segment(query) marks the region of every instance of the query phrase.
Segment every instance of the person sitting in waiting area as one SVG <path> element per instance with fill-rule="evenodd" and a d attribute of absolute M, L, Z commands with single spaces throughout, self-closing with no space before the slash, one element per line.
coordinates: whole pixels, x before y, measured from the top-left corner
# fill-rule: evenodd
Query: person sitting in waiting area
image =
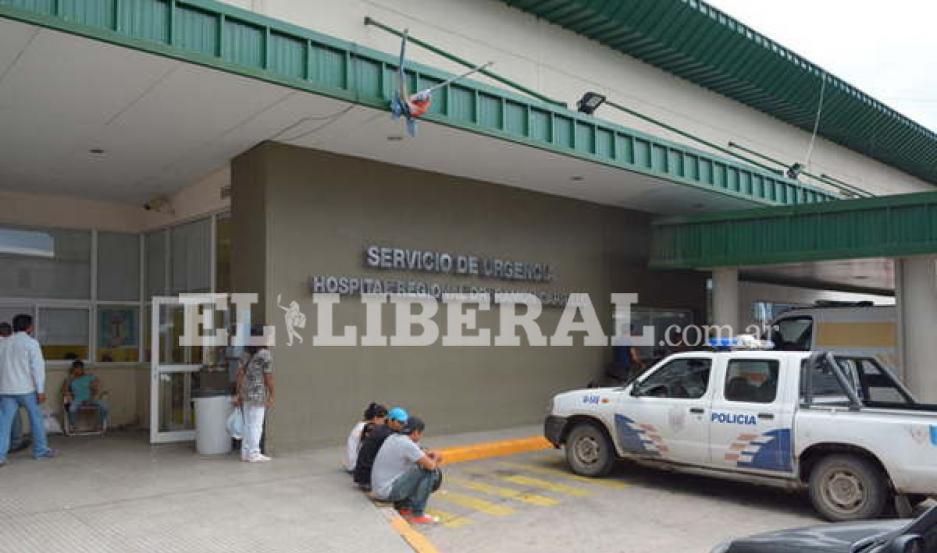
<path fill-rule="evenodd" d="M 354 482 L 367 491 L 371 489 L 371 474 L 374 461 L 380 449 L 387 437 L 403 430 L 409 418 L 407 412 L 398 406 L 388 412 L 385 424 L 374 427 L 363 440 L 359 450 L 354 473 Z"/>
<path fill-rule="evenodd" d="M 84 362 L 77 360 L 72 363 L 69 376 L 63 386 L 63 396 L 67 405 L 69 421 L 70 425 L 74 427 L 77 423 L 77 416 L 79 409 L 83 406 L 94 406 L 98 408 L 101 426 L 105 425 L 108 417 L 108 406 L 100 397 L 100 380 L 95 376 L 84 371 Z"/>
<path fill-rule="evenodd" d="M 425 451 L 418 445 L 425 428 L 423 421 L 416 417 L 410 417 L 403 433 L 392 435 L 385 440 L 374 462 L 372 473 L 372 494 L 376 499 L 393 502 L 395 507 L 405 519 L 412 523 L 423 524 L 438 522 L 438 518 L 424 514 L 429 495 L 439 487 L 442 477 L 438 468 L 442 461 L 441 454 L 431 451 Z"/>
<path fill-rule="evenodd" d="M 362 442 L 367 436 L 373 428 L 384 425 L 387 414 L 387 409 L 382 405 L 372 402 L 366 409 L 363 416 L 363 419 L 354 426 L 349 435 L 346 444 L 346 454 L 344 462 L 344 466 L 349 473 L 353 473 L 356 465 L 359 450 Z"/>

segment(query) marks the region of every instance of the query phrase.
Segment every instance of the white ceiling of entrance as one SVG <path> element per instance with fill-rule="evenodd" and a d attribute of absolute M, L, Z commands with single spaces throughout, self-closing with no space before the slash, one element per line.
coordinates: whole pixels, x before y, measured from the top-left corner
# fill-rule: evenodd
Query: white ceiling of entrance
<path fill-rule="evenodd" d="M 390 121 L 389 114 L 264 82 L 0 18 L 0 189 L 61 194 L 139 204 L 154 196 L 179 189 L 215 171 L 233 157 L 266 139 L 601 203 L 666 214 L 753 207 L 747 202 L 598 164 L 423 121 L 416 139 L 406 138 L 402 123 Z"/>
<path fill-rule="evenodd" d="M 894 265 L 891 259 L 877 258 L 867 259 L 854 259 L 745 267 L 739 269 L 744 276 L 758 280 L 823 287 L 823 285 L 831 285 L 835 287 L 847 286 L 886 291 L 895 289 Z"/>

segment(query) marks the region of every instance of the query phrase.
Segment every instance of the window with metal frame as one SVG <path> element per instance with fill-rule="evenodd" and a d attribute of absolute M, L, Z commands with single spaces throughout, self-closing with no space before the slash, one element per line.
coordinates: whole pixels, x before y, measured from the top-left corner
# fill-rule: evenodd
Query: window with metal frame
<path fill-rule="evenodd" d="M 775 401 L 777 394 L 779 371 L 779 364 L 777 360 L 757 359 L 734 359 L 729 361 L 727 368 L 725 381 L 724 396 L 727 401 L 750 403 L 771 403 Z"/>

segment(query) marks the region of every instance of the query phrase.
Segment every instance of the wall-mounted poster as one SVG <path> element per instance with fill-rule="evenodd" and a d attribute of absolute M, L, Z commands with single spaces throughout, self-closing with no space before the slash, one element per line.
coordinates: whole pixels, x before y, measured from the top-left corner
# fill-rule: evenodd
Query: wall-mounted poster
<path fill-rule="evenodd" d="M 139 360 L 138 343 L 138 309 L 129 307 L 107 307 L 101 306 L 98 310 L 98 362 L 134 362 Z"/>

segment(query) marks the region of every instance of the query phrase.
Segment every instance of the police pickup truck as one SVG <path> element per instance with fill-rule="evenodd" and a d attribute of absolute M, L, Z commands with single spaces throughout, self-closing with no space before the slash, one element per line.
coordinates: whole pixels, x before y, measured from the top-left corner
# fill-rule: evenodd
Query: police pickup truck
<path fill-rule="evenodd" d="M 631 383 L 619 388 L 595 388 L 556 394 L 545 422 L 545 437 L 557 448 L 565 446 L 567 463 L 576 474 L 597 477 L 607 474 L 617 459 L 625 458 L 728 478 L 807 489 L 815 509 L 828 520 L 841 521 L 875 518 L 882 515 L 892 498 L 900 513 L 937 492 L 937 406 L 918 403 L 901 383 L 873 357 L 848 357 L 819 352 L 757 351 L 704 351 L 675 354 L 664 359 Z"/>

